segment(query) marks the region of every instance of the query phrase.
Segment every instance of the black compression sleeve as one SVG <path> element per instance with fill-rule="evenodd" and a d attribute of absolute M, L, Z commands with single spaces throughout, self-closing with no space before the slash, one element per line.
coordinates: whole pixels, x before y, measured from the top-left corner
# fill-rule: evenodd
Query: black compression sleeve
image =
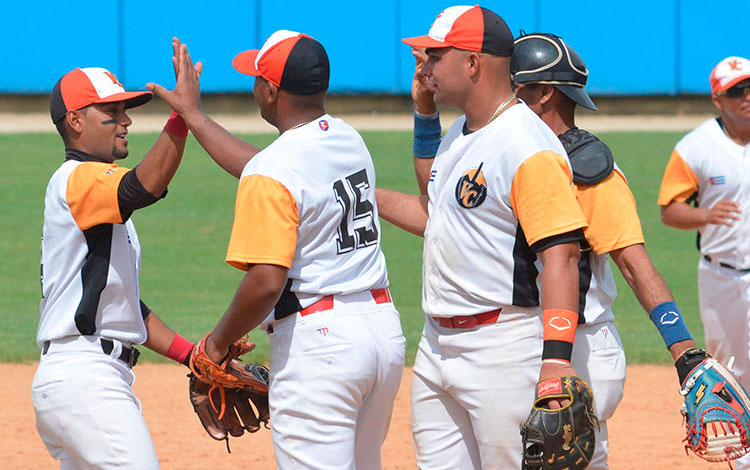
<path fill-rule="evenodd" d="M 561 244 L 572 242 L 581 242 L 585 241 L 582 229 L 576 229 L 576 230 L 569 232 L 548 237 L 538 241 L 529 247 L 536 253 L 538 253 L 548 248 Z"/>
<path fill-rule="evenodd" d="M 125 174 L 121 180 L 118 189 L 118 203 L 123 222 L 129 218 L 135 210 L 148 206 L 156 202 L 161 198 L 166 197 L 167 190 L 159 197 L 154 196 L 145 189 L 137 177 L 135 169 Z"/>

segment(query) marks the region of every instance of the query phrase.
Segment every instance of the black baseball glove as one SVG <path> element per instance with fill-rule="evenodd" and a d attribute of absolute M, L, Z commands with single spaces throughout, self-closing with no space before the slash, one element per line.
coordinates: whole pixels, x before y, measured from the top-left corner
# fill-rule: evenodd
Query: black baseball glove
<path fill-rule="evenodd" d="M 582 470 L 587 467 L 593 455 L 595 446 L 595 433 L 598 428 L 598 421 L 593 411 L 593 394 L 584 380 L 574 376 L 546 379 L 537 385 L 537 397 L 530 415 L 525 423 L 521 425 L 521 433 L 524 451 L 522 461 L 522 470 Z M 571 400 L 569 404 L 559 409 L 551 409 L 544 407 L 550 399 L 567 399 Z"/>

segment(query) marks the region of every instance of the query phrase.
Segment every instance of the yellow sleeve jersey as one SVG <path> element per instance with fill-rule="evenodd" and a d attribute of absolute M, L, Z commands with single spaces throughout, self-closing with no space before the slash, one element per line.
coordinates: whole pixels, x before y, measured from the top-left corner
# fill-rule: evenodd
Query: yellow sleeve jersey
<path fill-rule="evenodd" d="M 488 125 L 473 133 L 465 132 L 465 118 L 459 118 L 443 138 L 432 168 L 432 177 L 428 186 L 429 202 L 429 217 L 425 234 L 423 258 L 423 309 L 430 316 L 472 315 L 506 306 L 537 307 L 540 303 L 537 281 L 540 267 L 534 253 L 552 240 L 559 242 L 583 240 L 579 230 L 587 226 L 573 191 L 571 169 L 561 143 L 546 125 L 522 102 L 511 107 Z"/>
<path fill-rule="evenodd" d="M 717 261 L 740 267 L 750 266 L 750 198 L 746 197 L 750 183 L 747 175 L 749 147 L 740 145 L 729 139 L 723 130 L 720 118 L 707 120 L 682 138 L 677 144 L 667 165 L 663 178 L 658 199 L 659 206 L 668 206 L 672 201 L 685 202 L 693 200 L 701 207 L 710 208 L 723 199 L 740 202 L 740 219 L 729 226 L 717 224 L 709 224 L 699 229 L 700 236 L 699 241 L 701 254 L 709 256 Z"/>
<path fill-rule="evenodd" d="M 342 120 L 325 115 L 319 119 L 299 128 L 286 131 L 278 139 L 248 162 L 240 179 L 235 208 L 235 217 L 226 258 L 230 265 L 245 270 L 251 264 L 274 264 L 289 269 L 287 287 L 273 313 L 275 319 L 279 319 L 311 304 L 323 295 L 352 293 L 388 287 L 385 259 L 380 247 L 380 227 L 375 199 L 375 171 L 369 152 L 359 134 Z"/>
<path fill-rule="evenodd" d="M 41 347 L 45 341 L 80 335 L 96 335 L 116 339 L 130 344 L 143 342 L 147 337 L 142 315 L 138 281 L 141 259 L 139 240 L 132 221 L 127 217 L 124 221 L 118 203 L 118 188 L 124 176 L 132 170 L 110 163 L 67 159 L 51 178 L 46 191 L 41 251 L 42 297 L 40 305 L 40 321 L 37 333 L 37 344 Z"/>

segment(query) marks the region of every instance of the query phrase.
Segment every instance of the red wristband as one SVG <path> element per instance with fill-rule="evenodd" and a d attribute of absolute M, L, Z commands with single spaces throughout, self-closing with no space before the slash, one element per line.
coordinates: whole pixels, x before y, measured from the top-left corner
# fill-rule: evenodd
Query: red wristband
<path fill-rule="evenodd" d="M 165 356 L 179 363 L 183 363 L 194 346 L 194 343 L 192 343 L 180 335 L 176 334 Z"/>
<path fill-rule="evenodd" d="M 164 130 L 177 137 L 182 138 L 187 138 L 188 132 L 188 128 L 183 118 L 181 117 L 173 111 L 172 112 L 167 122 L 164 127 Z"/>

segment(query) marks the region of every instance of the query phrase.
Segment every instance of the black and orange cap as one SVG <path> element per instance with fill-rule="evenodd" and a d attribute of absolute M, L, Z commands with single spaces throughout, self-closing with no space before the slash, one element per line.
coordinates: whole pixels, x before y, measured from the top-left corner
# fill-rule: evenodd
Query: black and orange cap
<path fill-rule="evenodd" d="M 514 38 L 505 21 L 498 15 L 492 11 L 478 5 L 472 6 L 452 6 L 442 11 L 434 21 L 427 35 L 403 39 L 404 43 L 415 47 L 436 48 L 453 47 L 464 50 L 481 52 L 503 57 L 510 57 L 513 51 L 514 43 Z"/>
<path fill-rule="evenodd" d="M 53 87 L 50 100 L 50 111 L 52 120 L 55 124 L 61 120 L 69 110 L 77 110 L 96 103 L 107 103 L 125 101 L 125 108 L 133 108 L 147 103 L 152 97 L 152 93 L 148 91 L 130 92 L 126 91 L 113 73 L 106 69 L 97 67 L 89 67 L 87 68 L 77 68 L 65 74 Z"/>
<path fill-rule="evenodd" d="M 296 32 L 285 30 L 280 30 L 273 33 L 259 50 L 248 50 L 237 55 L 233 60 L 233 65 L 235 69 L 244 74 L 252 76 L 261 76 L 281 89 L 293 94 L 308 95 L 319 93 L 328 89 L 330 72 L 329 61 L 325 50 L 321 44 L 310 36 Z"/>

